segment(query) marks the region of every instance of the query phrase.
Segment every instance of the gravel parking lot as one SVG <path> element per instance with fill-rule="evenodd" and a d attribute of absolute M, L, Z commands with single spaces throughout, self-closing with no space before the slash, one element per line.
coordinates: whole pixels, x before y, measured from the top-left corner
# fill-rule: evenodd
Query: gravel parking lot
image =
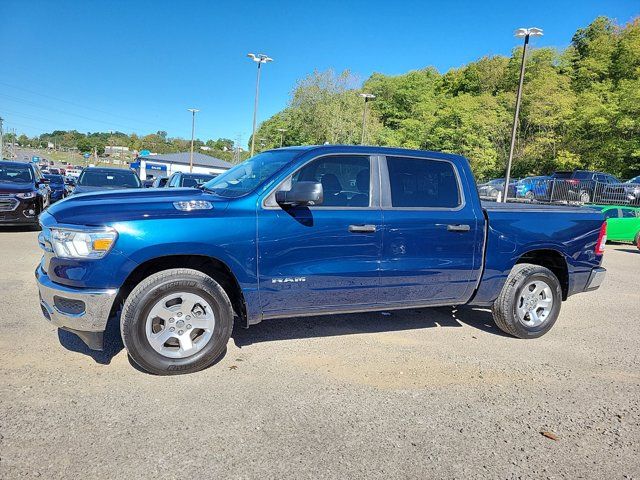
<path fill-rule="evenodd" d="M 504 336 L 493 325 L 489 311 L 452 308 L 269 321 L 246 330 L 236 329 L 223 359 L 207 371 L 181 377 L 153 377 L 132 367 L 114 331 L 107 352 L 91 352 L 73 335 L 56 331 L 41 315 L 33 272 L 40 256 L 35 232 L 0 230 L 0 320 L 0 477 L 85 478 L 439 478 L 640 478 L 640 251 L 630 246 L 608 246 L 604 261 L 609 274 L 602 288 L 594 293 L 576 296 L 565 303 L 558 323 L 546 337 L 529 342 Z"/>

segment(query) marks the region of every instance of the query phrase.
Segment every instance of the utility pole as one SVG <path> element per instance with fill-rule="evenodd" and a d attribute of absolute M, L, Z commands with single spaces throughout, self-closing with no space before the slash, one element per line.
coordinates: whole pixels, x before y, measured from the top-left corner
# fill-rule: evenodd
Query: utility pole
<path fill-rule="evenodd" d="M 523 86 L 525 69 L 527 47 L 529 42 L 530 36 L 542 36 L 543 32 L 542 29 L 532 27 L 534 28 L 521 28 L 515 31 L 514 35 L 520 38 L 524 38 L 524 43 L 520 70 L 519 85 L 518 85 L 514 118 L 512 129 L 511 142 L 505 178 L 505 184 L 502 199 L 502 203 L 507 201 L 511 172 L 512 163 L 515 146 L 516 137 L 521 99 L 521 95 Z"/>
<path fill-rule="evenodd" d="M 269 62 L 273 61 L 273 59 L 264 54 L 260 54 L 256 55 L 250 52 L 247 56 L 257 63 L 257 74 L 255 94 L 254 104 L 253 121 L 252 134 L 250 156 L 254 156 L 255 146 L 255 140 L 256 128 L 257 114 L 259 99 L 259 89 L 260 81 L 261 65 Z"/>
<path fill-rule="evenodd" d="M 194 144 L 195 122 L 195 113 L 199 111 L 199 109 L 191 108 L 187 110 L 191 112 L 192 112 L 192 133 L 191 138 L 190 159 L 190 166 L 189 171 L 191 174 L 193 167 L 193 162 Z"/>
<path fill-rule="evenodd" d="M 4 160 L 4 156 L 3 151 L 4 153 L 3 146 L 3 119 L 4 118 L 0 117 L 0 160 Z"/>
<path fill-rule="evenodd" d="M 364 105 L 362 123 L 362 128 L 361 145 L 364 145 L 365 141 L 366 123 L 367 105 L 368 101 L 374 99 L 375 95 L 368 93 L 361 93 L 358 95 L 364 99 Z"/>

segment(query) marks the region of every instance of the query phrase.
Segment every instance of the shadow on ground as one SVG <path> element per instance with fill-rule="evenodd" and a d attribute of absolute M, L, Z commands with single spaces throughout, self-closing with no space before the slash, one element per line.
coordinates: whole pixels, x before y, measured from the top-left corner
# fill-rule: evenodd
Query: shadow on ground
<path fill-rule="evenodd" d="M 482 331 L 501 336 L 507 336 L 495 326 L 490 309 L 463 307 L 440 307 L 386 312 L 375 312 L 266 320 L 247 329 L 235 326 L 232 337 L 236 346 L 241 347 L 261 342 L 348 335 L 353 334 L 394 332 L 439 327 L 461 327 L 465 324 Z"/>
<path fill-rule="evenodd" d="M 109 320 L 107 324 L 107 329 L 104 334 L 104 350 L 100 351 L 90 349 L 78 336 L 70 332 L 58 328 L 58 337 L 60 342 L 63 347 L 71 351 L 81 353 L 91 357 L 96 363 L 108 365 L 112 360 L 124 347 L 120 334 L 119 319 L 114 317 Z"/>
<path fill-rule="evenodd" d="M 266 320 L 247 329 L 235 325 L 232 336 L 235 345 L 241 348 L 256 343 L 286 340 L 338 336 L 356 334 L 394 332 L 440 327 L 461 327 L 465 325 L 499 336 L 507 336 L 494 325 L 490 309 L 472 308 L 466 307 L 444 307 L 404 310 L 389 312 L 375 312 Z M 59 329 L 58 335 L 61 345 L 71 351 L 90 356 L 96 363 L 108 365 L 111 361 L 124 347 L 120 336 L 119 323 L 115 317 L 109 320 L 104 337 L 105 348 L 102 352 L 89 349 L 79 337 L 72 333 Z M 135 368 L 139 369 L 136 365 L 132 363 Z"/>
<path fill-rule="evenodd" d="M 0 233 L 14 233 L 29 232 L 33 232 L 40 231 L 39 225 L 19 225 L 17 226 L 4 226 L 0 227 Z"/>

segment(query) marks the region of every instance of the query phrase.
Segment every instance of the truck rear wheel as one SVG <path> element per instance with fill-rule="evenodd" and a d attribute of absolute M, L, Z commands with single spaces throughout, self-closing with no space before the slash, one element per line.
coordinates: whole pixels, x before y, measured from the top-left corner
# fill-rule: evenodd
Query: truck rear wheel
<path fill-rule="evenodd" d="M 233 310 L 229 299 L 223 288 L 213 279 L 200 271 L 189 269 L 168 269 L 149 276 L 133 289 L 124 303 L 121 319 L 121 331 L 123 342 L 132 360 L 143 369 L 153 374 L 166 375 L 189 373 L 204 369 L 214 363 L 224 352 L 233 327 Z"/>
<path fill-rule="evenodd" d="M 562 293 L 560 283 L 555 275 L 547 268 L 537 265 L 524 263 L 515 265 L 493 306 L 493 316 L 497 326 L 505 332 L 518 338 L 525 339 L 537 338 L 545 334 L 551 329 L 558 317 L 562 300 Z"/>

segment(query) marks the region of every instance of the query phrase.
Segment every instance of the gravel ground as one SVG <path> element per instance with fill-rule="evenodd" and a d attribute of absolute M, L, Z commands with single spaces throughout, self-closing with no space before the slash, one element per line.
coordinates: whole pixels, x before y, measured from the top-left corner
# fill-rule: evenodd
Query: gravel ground
<path fill-rule="evenodd" d="M 271 321 L 235 331 L 224 358 L 207 371 L 180 377 L 153 377 L 133 368 L 115 334 L 106 352 L 91 353 L 73 335 L 57 331 L 42 318 L 32 271 L 39 258 L 35 232 L 4 230 L 0 232 L 0 257 L 4 263 L 0 281 L 0 477 L 85 478 L 418 478 L 640 478 L 640 287 L 640 252 L 629 246 L 608 246 L 604 262 L 610 273 L 601 290 L 575 297 L 564 304 L 559 322 L 547 336 L 531 342 L 500 335 L 486 310 L 440 308 L 381 314 L 364 314 Z"/>

